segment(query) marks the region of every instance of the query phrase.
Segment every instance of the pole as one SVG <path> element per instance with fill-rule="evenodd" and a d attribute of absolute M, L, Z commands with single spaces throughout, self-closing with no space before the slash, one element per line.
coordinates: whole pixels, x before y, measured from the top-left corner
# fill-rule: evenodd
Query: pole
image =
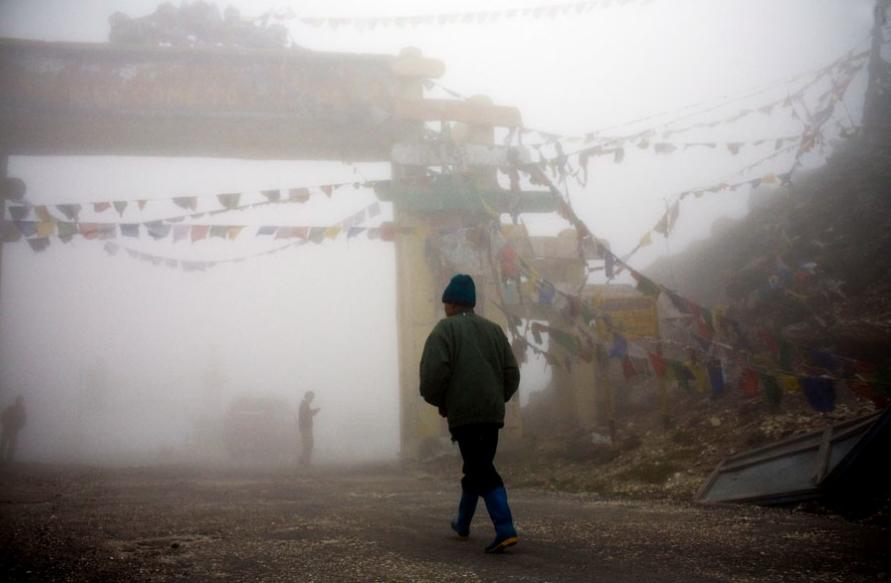
<path fill-rule="evenodd" d="M 664 373 L 661 377 L 657 375 L 657 385 L 660 397 L 660 404 L 663 429 L 668 430 L 671 424 L 667 388 Z M 661 339 L 657 349 L 657 353 L 660 359 L 662 358 L 662 352 Z"/>
<path fill-rule="evenodd" d="M 667 384 L 665 378 L 665 372 L 661 376 L 656 374 L 657 382 L 657 386 L 660 397 L 660 406 L 663 429 L 667 431 L 671 425 L 671 421 L 669 411 L 669 403 L 667 389 Z M 664 362 L 663 355 L 663 349 L 661 335 L 661 329 L 659 317 L 658 302 L 658 297 L 653 306 L 656 328 L 656 336 L 657 342 L 656 351 L 660 361 Z"/>
<path fill-rule="evenodd" d="M 5 211 L 6 199 L 9 193 L 9 187 L 7 179 L 8 161 L 9 157 L 5 154 L 0 154 L 0 185 L 2 185 L 2 191 L 0 191 L 0 220 L 5 220 Z M 2 262 L 3 242 L 0 238 L 0 296 L 2 296 Z"/>
<path fill-rule="evenodd" d="M 610 360 L 606 358 L 605 364 L 602 368 L 602 375 L 603 387 L 606 399 L 607 417 L 610 439 L 612 444 L 616 444 L 616 415 L 614 394 L 609 374 Z"/>

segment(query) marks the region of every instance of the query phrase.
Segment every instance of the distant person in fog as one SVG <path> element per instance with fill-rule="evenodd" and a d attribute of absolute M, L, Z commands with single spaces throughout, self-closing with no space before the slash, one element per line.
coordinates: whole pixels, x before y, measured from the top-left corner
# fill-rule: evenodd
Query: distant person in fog
<path fill-rule="evenodd" d="M 26 415 L 23 396 L 17 396 L 14 404 L 5 408 L 0 416 L 0 425 L 2 425 L 2 437 L 0 437 L 0 462 L 6 463 L 13 461 L 17 442 L 17 437 L 20 430 L 25 426 L 26 420 Z"/>
<path fill-rule="evenodd" d="M 314 417 L 320 410 L 320 408 L 312 408 L 311 405 L 315 395 L 313 391 L 307 391 L 300 405 L 298 417 L 298 426 L 300 434 L 302 447 L 302 454 L 300 459 L 301 465 L 309 465 L 311 461 L 312 452 L 314 445 L 313 429 Z"/>

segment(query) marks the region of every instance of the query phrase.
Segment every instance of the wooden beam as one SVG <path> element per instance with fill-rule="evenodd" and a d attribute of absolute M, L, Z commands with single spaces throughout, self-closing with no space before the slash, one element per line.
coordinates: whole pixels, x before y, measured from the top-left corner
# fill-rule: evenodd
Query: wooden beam
<path fill-rule="evenodd" d="M 445 66 L 443 62 L 436 59 L 427 58 L 419 56 L 400 56 L 391 62 L 390 67 L 392 73 L 399 77 L 440 78 L 445 72 Z"/>
<path fill-rule="evenodd" d="M 510 146 L 475 144 L 463 144 L 459 145 L 451 143 L 425 142 L 415 143 L 401 142 L 393 145 L 391 152 L 392 160 L 396 163 L 408 166 L 448 166 L 469 167 L 473 166 L 494 168 L 508 166 L 514 163 L 530 163 L 532 159 L 528 149 L 521 146 Z"/>
<path fill-rule="evenodd" d="M 407 78 L 393 73 L 399 57 L 290 50 L 192 49 L 30 41 L 0 39 L 0 149 L 11 154 L 47 155 L 84 154 L 184 156 L 279 159 L 387 160 L 392 142 L 412 137 L 405 131 L 410 124 L 394 121 L 391 113 L 393 92 Z M 429 61 L 418 56 L 395 68 L 405 74 L 435 69 Z"/>
<path fill-rule="evenodd" d="M 499 106 L 440 99 L 409 100 L 403 99 L 395 99 L 393 109 L 394 117 L 401 120 L 424 121 L 434 122 L 439 121 L 461 122 L 475 125 L 501 127 L 518 127 L 522 125 L 522 118 L 518 108 L 509 106 Z"/>

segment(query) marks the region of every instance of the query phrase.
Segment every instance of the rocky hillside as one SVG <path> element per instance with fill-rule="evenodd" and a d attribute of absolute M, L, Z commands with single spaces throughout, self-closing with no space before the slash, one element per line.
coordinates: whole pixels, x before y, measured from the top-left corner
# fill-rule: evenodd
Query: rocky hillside
<path fill-rule="evenodd" d="M 891 345 L 891 162 L 891 149 L 868 145 L 856 139 L 837 152 L 823 168 L 797 176 L 789 192 L 753 193 L 749 215 L 738 221 L 723 220 L 715 225 L 712 237 L 693 246 L 684 253 L 657 262 L 645 272 L 653 278 L 664 282 L 672 271 L 680 292 L 707 305 L 730 304 L 739 317 L 777 331 L 790 342 L 803 343 L 849 356 L 875 361 L 887 359 Z"/>

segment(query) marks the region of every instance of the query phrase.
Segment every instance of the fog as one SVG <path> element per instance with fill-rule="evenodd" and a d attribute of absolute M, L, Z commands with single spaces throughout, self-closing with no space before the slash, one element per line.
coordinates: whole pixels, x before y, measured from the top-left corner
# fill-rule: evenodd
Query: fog
<path fill-rule="evenodd" d="M 116 240 L 121 248 L 112 256 L 101 241 L 74 239 L 36 254 L 24 243 L 3 244 L 0 294 L 0 406 L 23 394 L 29 416 L 17 452 L 22 459 L 119 462 L 223 460 L 217 438 L 223 416 L 235 399 L 249 395 L 274 399 L 292 419 L 305 390 L 316 392 L 316 457 L 326 463 L 396 459 L 399 451 L 399 387 L 396 309 L 396 262 L 392 243 L 360 237 L 291 246 L 277 253 L 247 257 L 286 245 L 287 241 L 242 236 L 237 241 L 157 242 L 146 237 Z M 447 66 L 439 84 L 461 95 L 487 95 L 497 104 L 519 107 L 525 127 L 574 137 L 606 128 L 604 135 L 625 135 L 691 113 L 679 126 L 726 118 L 741 110 L 781 98 L 802 84 L 777 82 L 825 66 L 852 49 L 865 50 L 873 20 L 870 0 L 656 0 L 621 3 L 576 15 L 434 25 L 378 27 L 374 30 L 306 25 L 295 19 L 284 21 L 297 45 L 313 50 L 396 55 L 403 47 L 416 47 Z M 768 161 L 746 174 L 738 171 L 772 153 L 773 138 L 801 134 L 801 121 L 780 110 L 674 136 L 676 140 L 730 143 L 767 139 L 767 146 L 746 146 L 735 156 L 723 147 L 682 150 L 662 155 L 629 146 L 621 164 L 608 157 L 592 158 L 586 187 L 570 182 L 569 197 L 578 216 L 620 256 L 627 254 L 664 213 L 668 197 L 685 190 L 787 170 L 794 153 Z M 27 183 L 27 200 L 34 205 L 243 193 L 243 202 L 263 202 L 262 190 L 390 178 L 389 164 L 88 156 L 12 156 L 6 173 Z M 0 37 L 105 43 L 111 12 L 142 16 L 155 10 L 155 1 L 3 0 L 0 4 Z M 223 224 L 328 226 L 367 208 L 377 200 L 371 189 L 340 188 L 329 197 L 314 195 L 305 204 L 262 207 L 207 221 Z M 300 17 L 385 17 L 479 10 L 479 2 L 333 0 L 322 3 L 229 0 L 247 16 L 291 8 Z M 631 263 L 640 269 L 709 235 L 717 219 L 742 217 L 748 210 L 748 189 L 705 196 L 685 203 L 673 234 L 636 253 Z M 132 258 L 126 249 L 193 262 L 246 258 L 194 273 Z M 521 403 L 546 386 L 550 374 L 543 359 L 532 356 L 522 370 Z M 843 97 L 842 127 L 858 122 L 867 79 L 861 73 Z M 152 201 L 142 214 L 129 207 L 119 221 L 141 222 L 183 213 L 172 204 Z M 555 235 L 569 225 L 558 217 L 523 217 L 532 235 Z M 831 144 L 804 157 L 804 168 L 821 166 L 832 151 Z M 393 218 L 391 204 L 381 202 L 381 213 L 363 224 L 375 227 Z M 538 6 L 541 2 L 486 2 L 485 9 Z M 681 109 L 699 103 L 717 106 L 711 113 Z M 85 207 L 80 220 L 104 220 Z M 737 98 L 763 86 L 769 89 L 750 98 Z M 638 123 L 626 123 L 663 112 L 675 112 Z M 427 95 L 445 98 L 444 90 L 434 86 Z M 842 131 L 833 124 L 830 142 Z"/>

